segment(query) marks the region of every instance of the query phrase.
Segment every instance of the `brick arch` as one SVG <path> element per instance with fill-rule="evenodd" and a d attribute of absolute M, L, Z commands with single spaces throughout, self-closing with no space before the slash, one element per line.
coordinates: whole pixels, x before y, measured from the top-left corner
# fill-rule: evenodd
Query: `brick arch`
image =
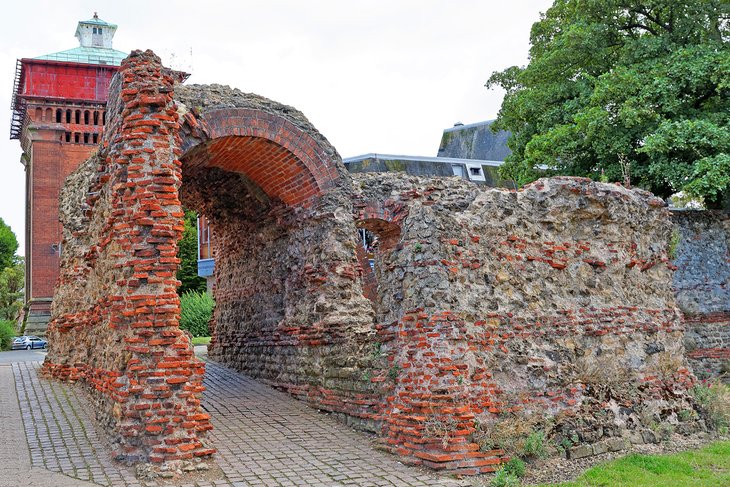
<path fill-rule="evenodd" d="M 400 238 L 401 234 L 402 223 L 406 215 L 403 205 L 391 201 L 383 202 L 373 199 L 368 200 L 362 200 L 355 203 L 355 220 L 357 228 L 363 228 L 376 234 L 380 240 L 380 251 L 388 251 L 394 248 Z"/>
<path fill-rule="evenodd" d="M 344 167 L 337 152 L 314 138 L 310 130 L 305 130 L 295 125 L 282 115 L 255 108 L 220 108 L 205 111 L 196 118 L 191 112 L 186 113 L 182 126 L 183 137 L 181 143 L 183 154 L 181 159 L 190 169 L 213 168 L 243 174 L 262 189 L 269 197 L 277 199 L 290 206 L 310 207 L 325 193 L 343 184 Z"/>

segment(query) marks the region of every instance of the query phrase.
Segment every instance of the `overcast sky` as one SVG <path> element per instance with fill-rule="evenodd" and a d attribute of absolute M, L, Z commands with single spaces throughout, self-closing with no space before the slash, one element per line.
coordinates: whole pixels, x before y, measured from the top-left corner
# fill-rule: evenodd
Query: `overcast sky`
<path fill-rule="evenodd" d="M 23 254 L 24 203 L 24 174 L 20 159 L 21 150 L 18 140 L 9 140 L 10 102 L 16 59 L 43 55 L 79 46 L 74 34 L 78 20 L 88 20 L 96 10 L 101 19 L 118 25 L 113 47 L 120 50 L 153 49 L 167 65 L 193 73 L 187 83 L 221 83 L 262 95 L 300 109 L 345 158 L 371 152 L 428 156 L 436 156 L 442 130 L 458 121 L 466 124 L 495 118 L 504 94 L 483 86 L 492 71 L 527 63 L 529 28 L 553 2 L 546 0 L 372 0 L 142 1 L 26 0 L 4 5 L 0 29 L 0 105 L 6 112 L 0 119 L 0 215 L 18 236 Z"/>

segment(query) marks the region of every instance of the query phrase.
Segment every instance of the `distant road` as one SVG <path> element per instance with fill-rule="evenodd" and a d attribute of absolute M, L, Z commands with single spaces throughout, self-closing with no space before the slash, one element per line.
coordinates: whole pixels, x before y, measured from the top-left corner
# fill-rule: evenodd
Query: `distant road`
<path fill-rule="evenodd" d="M 38 350 L 17 350 L 11 351 L 0 352 L 0 364 L 9 364 L 15 362 L 42 362 L 46 355 L 46 351 Z"/>

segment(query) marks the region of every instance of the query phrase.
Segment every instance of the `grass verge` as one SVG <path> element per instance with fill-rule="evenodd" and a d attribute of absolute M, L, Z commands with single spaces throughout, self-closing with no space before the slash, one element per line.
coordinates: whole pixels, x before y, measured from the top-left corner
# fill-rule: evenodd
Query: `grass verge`
<path fill-rule="evenodd" d="M 595 487 L 599 486 L 624 487 L 649 487 L 684 486 L 701 487 L 730 486 L 730 441 L 719 441 L 700 449 L 668 455 L 644 455 L 634 454 L 591 468 L 574 481 L 557 484 L 541 484 L 541 487 Z"/>
<path fill-rule="evenodd" d="M 204 337 L 193 337 L 192 340 L 193 345 L 207 345 L 211 342 L 211 337 L 207 336 L 202 336 Z"/>

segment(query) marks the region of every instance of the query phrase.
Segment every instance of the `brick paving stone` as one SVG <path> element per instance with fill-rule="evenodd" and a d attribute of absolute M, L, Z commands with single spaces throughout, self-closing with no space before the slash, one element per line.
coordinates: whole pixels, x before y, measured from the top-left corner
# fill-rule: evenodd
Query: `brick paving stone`
<path fill-rule="evenodd" d="M 33 468 L 46 470 L 59 473 L 77 481 L 67 485 L 93 485 L 135 487 L 142 485 L 127 468 L 114 464 L 110 459 L 110 453 L 97 433 L 97 428 L 88 412 L 90 408 L 84 396 L 74 387 L 64 383 L 39 378 L 37 373 L 40 366 L 39 362 L 22 362 L 12 364 L 18 402 L 20 406 L 22 424 L 30 454 L 30 462 Z"/>
<path fill-rule="evenodd" d="M 394 456 L 372 449 L 370 436 L 355 431 L 283 393 L 208 360 L 205 381 L 204 408 L 212 415 L 214 427 L 209 441 L 219 450 L 215 458 L 227 478 L 218 480 L 190 482 L 189 487 L 256 486 L 414 486 L 457 486 L 465 483 L 403 465 Z M 10 466 L 0 479 L 0 487 L 69 487 L 99 485 L 113 487 L 143 487 L 131 470 L 114 462 L 88 411 L 92 410 L 84 394 L 76 386 L 38 378 L 39 363 L 25 362 L 0 367 L 0 417 L 4 425 L 14 425 L 7 439 L 13 446 L 0 446 L 0 463 Z"/>
<path fill-rule="evenodd" d="M 257 477 L 264 481 L 264 485 L 321 485 L 325 486 L 352 485 L 362 486 L 369 485 L 446 486 L 465 484 L 442 476 L 426 474 L 421 470 L 403 465 L 394 456 L 372 449 L 370 438 L 349 428 L 327 415 L 321 414 L 285 394 L 209 360 L 206 366 L 204 408 L 211 414 L 214 428 L 211 434 L 212 443 L 219 449 L 217 461 L 229 479 L 249 479 Z M 383 483 L 386 478 L 394 479 Z"/>

